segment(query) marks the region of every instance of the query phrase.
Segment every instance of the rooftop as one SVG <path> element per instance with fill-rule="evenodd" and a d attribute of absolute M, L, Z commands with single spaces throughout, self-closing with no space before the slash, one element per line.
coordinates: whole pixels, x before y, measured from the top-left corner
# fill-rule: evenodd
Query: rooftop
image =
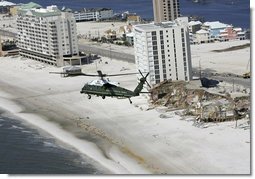
<path fill-rule="evenodd" d="M 136 25 L 134 27 L 145 31 L 148 30 L 155 30 L 159 29 L 166 28 L 176 27 L 178 25 L 174 22 L 170 21 L 167 22 L 157 23 L 144 24 Z"/>
<path fill-rule="evenodd" d="M 50 6 L 45 7 L 47 8 L 41 8 L 43 7 L 38 4 L 31 2 L 27 4 L 23 4 L 21 7 L 20 6 L 19 13 L 33 16 L 44 17 L 53 16 L 57 16 L 61 15 L 61 11 L 57 8 L 58 7 L 54 5 Z"/>
<path fill-rule="evenodd" d="M 111 10 L 113 9 L 107 8 L 92 8 L 88 9 L 84 8 L 82 10 L 76 11 L 73 13 L 84 12 L 93 12 L 106 11 Z"/>
<path fill-rule="evenodd" d="M 190 26 L 197 25 L 201 25 L 203 23 L 199 21 L 191 21 L 187 24 Z"/>
<path fill-rule="evenodd" d="M 209 34 L 209 31 L 207 31 L 202 29 L 198 31 L 197 30 L 196 34 Z"/>
<path fill-rule="evenodd" d="M 20 9 L 25 10 L 36 8 L 42 8 L 42 6 L 36 3 L 32 2 L 29 3 L 25 4 L 22 4 L 20 7 Z"/>
<path fill-rule="evenodd" d="M 0 6 L 15 6 L 17 4 L 14 3 L 2 0 L 0 2 Z"/>
<path fill-rule="evenodd" d="M 222 23 L 218 21 L 215 21 L 211 22 L 205 22 L 204 24 L 205 26 L 209 26 L 211 29 L 215 29 L 226 28 L 227 26 L 227 24 Z"/>

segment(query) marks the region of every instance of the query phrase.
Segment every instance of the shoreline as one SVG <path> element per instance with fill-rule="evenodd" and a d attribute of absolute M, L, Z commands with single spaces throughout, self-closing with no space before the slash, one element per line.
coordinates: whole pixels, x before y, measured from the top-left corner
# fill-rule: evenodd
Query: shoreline
<path fill-rule="evenodd" d="M 144 173 L 148 173 L 159 174 L 163 173 L 172 174 L 250 174 L 250 153 L 250 144 L 246 143 L 250 141 L 250 130 L 233 129 L 234 122 L 224 123 L 210 127 L 206 129 L 202 129 L 192 126 L 192 121 L 186 120 L 172 112 L 168 113 L 169 119 L 160 118 L 161 113 L 154 109 L 148 110 L 148 103 L 144 96 L 133 98 L 133 103 L 131 106 L 128 100 L 123 99 L 107 98 L 104 100 L 94 97 L 89 101 L 86 96 L 82 96 L 79 92 L 85 82 L 92 79 L 88 78 L 77 77 L 64 79 L 57 75 L 50 75 L 49 72 L 61 69 L 47 65 L 43 68 L 34 68 L 35 64 L 40 65 L 37 61 L 6 58 L 0 58 L 2 69 L 0 91 L 7 91 L 15 96 L 0 93 L 5 99 L 0 97 L 1 102 L 8 108 L 7 100 L 10 99 L 15 102 L 9 104 L 9 110 L 14 113 L 22 112 L 20 117 L 31 117 L 28 113 L 39 114 L 49 118 L 50 120 L 38 118 L 41 126 L 47 129 L 48 123 L 57 123 L 65 132 L 72 133 L 71 137 L 76 136 L 81 139 L 76 140 L 75 144 L 80 146 L 80 142 L 85 146 L 83 139 L 86 138 L 87 134 L 98 136 L 103 141 L 107 143 L 108 140 L 120 147 L 121 150 L 111 144 L 106 144 L 107 149 L 105 153 L 101 153 L 98 148 L 91 154 L 99 154 L 100 157 L 96 156 L 99 163 L 104 162 L 103 165 L 113 170 L 113 173 L 131 173 L 135 174 Z M 101 63 L 97 67 L 105 73 L 119 73 L 123 66 L 132 69 L 125 72 L 132 72 L 135 64 L 131 64 L 103 58 L 109 62 L 108 65 Z M 115 78 L 123 86 L 129 89 L 134 89 L 136 85 L 136 77 L 126 76 Z M 85 65 L 84 70 L 89 73 L 95 70 L 95 64 Z M 77 119 L 81 120 L 83 128 L 77 127 Z M 36 119 L 28 119 L 35 123 Z M 54 130 L 56 125 L 52 124 Z M 59 137 L 63 137 L 62 132 Z M 109 160 L 109 157 L 115 161 Z"/>
<path fill-rule="evenodd" d="M 21 120 L 31 127 L 41 130 L 48 135 L 52 136 L 58 141 L 64 144 L 67 149 L 72 149 L 77 150 L 72 152 L 78 152 L 83 155 L 90 159 L 95 166 L 96 167 L 103 167 L 103 169 L 98 168 L 101 171 L 109 170 L 113 174 L 138 174 L 134 172 L 141 172 L 141 174 L 149 174 L 151 173 L 141 167 L 136 165 L 133 159 L 129 158 L 123 153 L 117 147 L 113 145 L 108 149 L 108 156 L 113 158 L 106 157 L 104 153 L 107 152 L 99 148 L 96 143 L 91 142 L 84 139 L 80 139 L 72 134 L 62 129 L 62 127 L 39 114 L 28 113 L 24 112 L 25 108 L 20 106 L 12 101 L 4 97 L 1 90 L 0 97 L 0 104 L 1 108 L 7 111 L 6 115 L 14 116 L 17 120 Z M 4 92 L 5 95 L 9 93 Z M 122 156 L 124 160 L 120 158 Z M 123 163 L 125 165 L 120 165 Z M 9 97 L 12 95 L 8 95 Z M 135 167 L 131 166 L 134 165 Z"/>
<path fill-rule="evenodd" d="M 94 161 L 91 163 L 97 163 L 96 168 L 98 164 L 104 168 L 103 170 L 107 169 L 114 174 L 130 174 L 133 172 L 128 170 L 128 166 L 124 166 L 120 165 L 120 163 L 115 161 L 119 156 L 123 156 L 127 159 L 123 153 L 116 147 L 112 146 L 115 150 L 109 150 L 116 154 L 114 159 L 110 159 L 106 158 L 104 152 L 96 144 L 91 142 L 84 139 L 80 139 L 68 132 L 62 129 L 58 124 L 51 122 L 46 118 L 37 114 L 30 113 L 26 113 L 16 110 L 20 107 L 18 105 L 10 101 L 8 101 L 11 107 L 5 106 L 0 102 L 1 108 L 8 112 L 3 115 L 10 116 L 14 116 L 17 120 L 21 120 L 25 123 L 32 128 L 35 128 L 41 130 L 54 138 L 62 143 L 67 146 L 63 146 L 70 150 L 70 147 L 74 149 L 81 154 L 82 154 Z M 134 161 L 131 159 L 126 160 L 121 160 L 131 166 L 130 164 L 135 165 Z M 147 170 L 144 170 L 143 174 L 149 174 L 149 172 L 144 172 Z M 4 101 L 7 102 L 7 100 Z M 103 169 L 98 169 L 101 170 Z"/>

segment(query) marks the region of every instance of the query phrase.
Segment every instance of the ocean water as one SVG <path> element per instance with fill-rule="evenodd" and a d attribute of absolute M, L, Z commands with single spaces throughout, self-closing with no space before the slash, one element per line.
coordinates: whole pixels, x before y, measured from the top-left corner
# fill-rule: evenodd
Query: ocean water
<path fill-rule="evenodd" d="M 203 0 L 205 3 L 193 3 L 192 0 L 180 0 L 180 10 L 182 15 L 195 15 L 204 17 L 204 21 L 216 21 L 218 20 L 224 23 L 231 24 L 236 27 L 250 28 L 250 0 Z M 70 8 L 74 10 L 78 10 L 84 8 L 108 7 L 113 9 L 115 13 L 120 13 L 125 11 L 134 12 L 140 15 L 144 18 L 148 19 L 152 19 L 153 15 L 152 0 L 53 0 L 32 0 L 32 1 L 44 6 L 55 4 L 60 8 L 64 6 Z M 9 0 L 16 3 L 27 3 L 31 1 L 31 0 Z"/>
<path fill-rule="evenodd" d="M 103 174 L 103 171 L 99 171 L 92 163 L 89 159 L 86 159 L 76 152 L 65 147 L 56 142 L 55 139 L 50 136 L 45 135 L 41 135 L 38 130 L 29 127 L 20 121 L 13 118 L 8 117 L 4 117 L 0 115 L 0 174 L 91 174 Z"/>

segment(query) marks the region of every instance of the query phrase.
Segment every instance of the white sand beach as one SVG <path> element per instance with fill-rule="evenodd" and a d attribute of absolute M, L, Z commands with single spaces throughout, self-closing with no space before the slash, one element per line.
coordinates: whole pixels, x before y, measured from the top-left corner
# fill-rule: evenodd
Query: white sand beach
<path fill-rule="evenodd" d="M 214 123 L 208 124 L 207 128 L 199 128 L 192 125 L 191 117 L 184 118 L 175 114 L 175 112 L 167 112 L 168 118 L 160 118 L 163 108 L 149 109 L 147 95 L 132 98 L 132 106 L 127 99 L 106 98 L 94 97 L 89 101 L 85 95 L 79 93 L 84 83 L 94 79 L 89 77 L 62 78 L 58 75 L 49 74 L 50 71 L 62 71 L 62 69 L 26 59 L 5 57 L 0 59 L 1 76 L 0 81 L 0 106 L 31 124 L 44 130 L 63 142 L 70 145 L 93 160 L 112 173 L 123 174 L 146 174 L 150 173 L 157 174 L 163 173 L 172 174 L 250 174 L 250 129 L 235 128 L 235 122 Z M 135 64 L 112 60 L 102 57 L 103 63 L 84 65 L 82 70 L 86 73 L 94 73 L 98 69 L 110 74 L 119 73 L 122 67 L 129 68 L 125 72 L 135 72 Z M 134 90 L 137 84 L 137 76 L 112 77 L 111 80 L 120 82 L 121 86 Z M 239 54 L 239 61 L 233 69 L 245 68 L 247 63 L 240 60 L 243 54 L 233 50 L 233 56 Z M 211 60 L 218 60 L 205 52 L 203 58 L 209 66 Z M 208 44 L 201 47 L 206 51 L 215 49 Z M 92 142 L 88 140 L 90 135 L 95 136 L 97 140 Z M 248 120 L 240 120 L 237 125 L 245 125 Z M 222 68 L 220 63 L 216 69 Z M 225 70 L 229 69 L 226 65 Z"/>

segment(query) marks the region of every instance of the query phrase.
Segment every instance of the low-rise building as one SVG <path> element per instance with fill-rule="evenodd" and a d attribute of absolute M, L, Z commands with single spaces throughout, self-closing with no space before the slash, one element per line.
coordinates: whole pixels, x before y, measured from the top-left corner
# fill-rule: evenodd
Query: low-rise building
<path fill-rule="evenodd" d="M 199 21 L 191 21 L 188 23 L 189 29 L 189 31 L 194 34 L 201 29 L 202 23 Z"/>
<path fill-rule="evenodd" d="M 220 30 L 220 40 L 226 41 L 236 39 L 237 37 L 237 33 L 234 29 L 233 31 L 233 26 L 228 25 L 224 30 Z"/>
<path fill-rule="evenodd" d="M 127 18 L 127 23 L 130 24 L 137 24 L 141 22 L 141 17 L 137 15 L 128 15 Z"/>
<path fill-rule="evenodd" d="M 113 18 L 113 10 L 108 8 L 102 8 L 94 9 L 96 8 L 88 9 L 84 9 L 80 11 L 75 11 L 74 14 L 75 19 L 77 22 L 82 21 L 97 21 L 109 19 Z"/>
<path fill-rule="evenodd" d="M 200 27 L 203 29 L 209 31 L 211 38 L 217 38 L 215 39 L 219 38 L 220 34 L 220 31 L 225 29 L 228 25 L 220 22 L 218 21 L 214 21 L 212 22 L 206 22 Z"/>
<path fill-rule="evenodd" d="M 0 14 L 9 14 L 10 12 L 10 8 L 14 7 L 16 4 L 8 1 L 2 0 L 0 0 Z"/>
<path fill-rule="evenodd" d="M 134 34 L 132 31 L 131 33 L 127 33 L 126 36 L 126 40 L 130 45 L 134 45 Z"/>
<path fill-rule="evenodd" d="M 210 36 L 210 35 L 209 31 L 201 29 L 202 30 L 197 31 L 196 33 L 194 42 L 199 44 L 203 43 L 207 43 L 211 41 Z"/>

